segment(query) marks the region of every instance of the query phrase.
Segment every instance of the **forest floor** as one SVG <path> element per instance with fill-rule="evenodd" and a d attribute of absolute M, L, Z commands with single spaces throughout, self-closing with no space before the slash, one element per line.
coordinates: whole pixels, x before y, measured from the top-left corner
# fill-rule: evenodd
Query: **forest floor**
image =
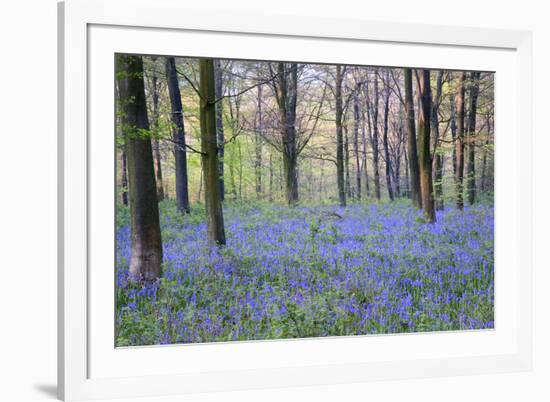
<path fill-rule="evenodd" d="M 451 207 L 438 212 L 436 224 L 425 224 L 421 214 L 407 202 L 372 204 L 353 204 L 344 208 L 333 206 L 288 207 L 255 203 L 225 205 L 227 246 L 220 249 L 207 247 L 205 215 L 202 207 L 195 205 L 191 215 L 182 216 L 171 201 L 161 202 L 161 222 L 164 258 L 163 277 L 156 283 L 145 285 L 128 283 L 127 276 L 130 248 L 129 212 L 126 207 L 117 207 L 116 285 L 117 289 L 116 342 L 118 346 L 350 335 L 493 328 L 494 300 L 493 205 L 479 203 L 460 212 Z"/>

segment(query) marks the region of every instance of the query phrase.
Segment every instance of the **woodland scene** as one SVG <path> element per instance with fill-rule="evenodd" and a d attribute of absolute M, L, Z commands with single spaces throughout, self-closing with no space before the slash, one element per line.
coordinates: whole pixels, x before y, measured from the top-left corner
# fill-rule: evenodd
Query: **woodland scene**
<path fill-rule="evenodd" d="M 400 67 L 337 65 L 282 61 L 261 61 L 119 54 L 115 58 L 116 236 L 116 347 L 130 346 L 458 330 L 492 329 L 494 325 L 494 76 L 493 72 L 441 70 Z"/>

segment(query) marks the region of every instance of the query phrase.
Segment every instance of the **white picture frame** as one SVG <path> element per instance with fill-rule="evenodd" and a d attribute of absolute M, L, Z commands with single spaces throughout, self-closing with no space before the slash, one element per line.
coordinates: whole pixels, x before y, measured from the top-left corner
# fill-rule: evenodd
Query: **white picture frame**
<path fill-rule="evenodd" d="M 531 183 L 532 38 L 530 32 L 346 20 L 327 20 L 286 15 L 216 14 L 206 8 L 187 9 L 179 0 L 69 0 L 59 4 L 59 266 L 58 393 L 63 400 L 155 396 L 199 392 L 355 382 L 361 381 L 530 370 L 532 362 L 531 251 L 532 238 Z M 111 157 L 113 138 L 93 133 L 113 132 L 112 64 L 114 52 L 265 59 L 296 59 L 300 61 L 441 68 L 496 70 L 496 242 L 496 330 L 431 334 L 246 342 L 233 344 L 169 346 L 164 347 L 115 349 L 112 328 L 113 297 L 98 297 L 109 290 L 113 241 L 108 234 L 112 229 L 112 164 L 98 163 Z M 193 38 L 201 47 L 183 47 L 181 38 Z M 512 177 L 508 186 L 499 185 L 498 175 Z M 98 269 L 98 261 L 107 261 L 107 269 Z M 107 177 L 106 188 L 99 184 Z M 190 362 L 186 368 L 181 368 L 183 361 Z"/>

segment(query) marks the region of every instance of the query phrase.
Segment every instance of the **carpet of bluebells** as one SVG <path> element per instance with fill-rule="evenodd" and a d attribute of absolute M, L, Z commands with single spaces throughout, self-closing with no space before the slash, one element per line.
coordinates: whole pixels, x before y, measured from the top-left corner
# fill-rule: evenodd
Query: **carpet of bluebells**
<path fill-rule="evenodd" d="M 288 207 L 260 204 L 225 206 L 227 247 L 207 247 L 204 210 L 196 205 L 191 215 L 181 216 L 171 201 L 161 203 L 161 220 L 164 259 L 163 276 L 159 281 L 148 285 L 132 283 L 127 280 L 130 245 L 129 217 L 127 208 L 117 207 L 116 299 L 116 345 L 121 346 L 373 334 L 493 328 L 494 304 L 493 205 L 476 205 L 460 212 L 451 207 L 437 213 L 437 224 L 425 223 L 420 212 L 405 203 L 379 204 L 356 204 L 343 208 L 335 206 Z"/>

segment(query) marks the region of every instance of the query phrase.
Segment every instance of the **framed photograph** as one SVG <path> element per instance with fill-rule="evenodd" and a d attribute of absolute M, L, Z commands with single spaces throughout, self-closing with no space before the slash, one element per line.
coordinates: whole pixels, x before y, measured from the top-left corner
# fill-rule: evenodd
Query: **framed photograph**
<path fill-rule="evenodd" d="M 59 4 L 59 397 L 65 400 L 148 396 L 530 370 L 531 366 L 531 34 L 527 32 L 345 20 L 325 20 L 287 15 L 220 14 L 206 8 L 187 9 L 179 1 L 69 0 Z"/>

